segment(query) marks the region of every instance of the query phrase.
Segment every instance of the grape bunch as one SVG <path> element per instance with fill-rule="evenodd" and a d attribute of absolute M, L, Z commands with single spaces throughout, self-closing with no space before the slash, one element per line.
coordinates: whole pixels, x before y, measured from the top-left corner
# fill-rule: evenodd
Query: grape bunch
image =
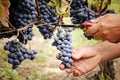
<path fill-rule="evenodd" d="M 70 17 L 73 17 L 71 19 L 72 23 L 77 24 L 81 24 L 92 19 L 96 18 L 97 16 L 88 6 L 87 8 L 86 0 L 73 0 L 71 6 L 70 13 Z M 91 36 L 87 36 L 86 37 L 85 32 L 84 30 L 84 34 L 86 38 L 90 40 L 94 38 L 93 37 L 91 34 Z"/>
<path fill-rule="evenodd" d="M 52 24 L 53 24 L 53 25 L 57 23 L 58 19 L 56 11 L 51 7 L 49 6 L 45 6 L 40 8 L 40 12 L 41 20 L 47 23 Z M 48 39 L 52 37 L 53 33 L 52 28 L 47 25 L 42 24 L 38 24 L 37 27 L 41 33 L 43 35 L 44 39 Z"/>
<path fill-rule="evenodd" d="M 89 8 L 87 7 L 86 0 L 73 0 L 71 5 L 70 14 L 71 18 L 72 16 L 72 22 L 75 24 L 81 24 L 85 22 L 86 21 L 88 21 L 95 18 L 96 16 L 94 12 Z"/>
<path fill-rule="evenodd" d="M 71 33 L 72 29 L 70 27 L 67 31 L 66 29 L 64 33 L 63 30 L 59 28 L 57 33 L 57 37 L 55 38 L 53 44 L 52 42 L 52 46 L 54 46 L 60 51 L 59 55 L 60 59 L 65 66 L 66 68 L 70 68 L 72 65 L 73 61 L 71 57 L 71 56 L 73 49 L 72 44 L 71 46 L 72 41 L 72 37 Z"/>
<path fill-rule="evenodd" d="M 16 69 L 21 63 L 23 60 L 28 59 L 32 60 L 35 59 L 37 52 L 34 50 L 31 51 L 25 48 L 22 44 L 22 43 L 15 40 L 10 40 L 12 41 L 8 41 L 4 47 L 4 50 L 9 51 L 8 58 L 9 58 L 8 61 L 9 64 L 12 64 L 12 69 Z"/>
<path fill-rule="evenodd" d="M 38 0 L 38 2 L 39 6 L 46 5 L 47 5 L 47 3 L 51 0 Z"/>
<path fill-rule="evenodd" d="M 33 21 L 37 20 L 38 12 L 37 14 L 36 6 L 35 2 L 32 0 L 20 0 L 16 2 L 18 3 L 15 3 L 16 1 L 12 0 L 14 1 L 11 0 L 10 3 L 11 1 L 11 5 L 9 11 L 10 11 L 9 20 L 16 29 L 22 28 L 29 24 Z M 20 33 L 19 37 L 17 38 L 21 41 L 26 40 L 31 40 L 30 36 L 31 38 L 33 35 L 32 31 L 29 32 L 30 29 L 31 31 L 31 28 L 28 28 L 27 30 L 22 33 L 26 36 L 25 37 Z M 15 4 L 16 4 L 18 5 L 16 6 Z"/>

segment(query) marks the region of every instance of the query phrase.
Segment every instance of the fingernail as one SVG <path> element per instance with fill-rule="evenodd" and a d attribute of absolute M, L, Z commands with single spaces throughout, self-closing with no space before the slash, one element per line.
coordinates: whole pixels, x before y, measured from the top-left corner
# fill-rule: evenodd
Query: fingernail
<path fill-rule="evenodd" d="M 70 69 L 66 69 L 67 74 L 68 73 L 71 73 L 73 71 Z"/>
<path fill-rule="evenodd" d="M 90 20 L 90 22 L 96 22 L 95 19 L 91 19 L 93 20 Z"/>
<path fill-rule="evenodd" d="M 59 68 L 62 70 L 66 69 L 64 68 L 66 67 L 62 64 L 60 64 Z"/>

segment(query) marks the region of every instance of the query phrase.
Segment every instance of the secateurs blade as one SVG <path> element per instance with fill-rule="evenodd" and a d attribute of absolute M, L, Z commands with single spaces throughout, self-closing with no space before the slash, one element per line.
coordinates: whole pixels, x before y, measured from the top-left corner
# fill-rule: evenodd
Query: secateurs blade
<path fill-rule="evenodd" d="M 60 24 L 62 25 L 59 24 L 58 26 L 64 27 L 68 27 L 77 28 L 81 28 L 82 29 L 87 28 L 93 26 L 93 23 L 87 22 L 82 23 L 84 24 L 76 24 L 68 25 L 64 25 Z"/>

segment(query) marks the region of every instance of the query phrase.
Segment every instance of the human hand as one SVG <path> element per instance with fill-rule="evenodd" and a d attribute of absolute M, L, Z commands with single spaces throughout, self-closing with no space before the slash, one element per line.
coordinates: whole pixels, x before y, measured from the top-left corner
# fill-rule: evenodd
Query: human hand
<path fill-rule="evenodd" d="M 88 72 L 95 68 L 100 62 L 101 61 L 101 57 L 98 53 L 97 55 L 97 49 L 96 51 L 94 47 L 81 47 L 83 48 L 76 49 L 72 55 L 73 61 L 73 66 L 71 68 L 65 69 L 65 67 L 62 63 L 60 66 L 61 71 L 62 70 L 66 70 L 67 73 L 73 73 L 74 76 L 79 76 Z M 59 58 L 58 54 L 57 57 L 58 58 Z"/>
<path fill-rule="evenodd" d="M 103 40 L 107 40 L 111 42 L 120 42 L 120 15 L 118 14 L 107 14 L 105 15 L 100 17 L 96 19 L 91 21 L 91 22 L 95 24 L 93 26 L 88 28 L 86 32 L 87 37 L 88 36 L 93 35 L 95 39 L 96 38 L 102 38 Z"/>

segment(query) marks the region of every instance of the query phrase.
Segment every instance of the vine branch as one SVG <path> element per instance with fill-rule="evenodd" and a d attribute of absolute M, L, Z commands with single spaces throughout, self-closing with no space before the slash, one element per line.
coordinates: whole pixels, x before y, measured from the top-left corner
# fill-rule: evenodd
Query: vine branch
<path fill-rule="evenodd" d="M 17 32 L 18 30 L 18 32 L 28 29 L 30 26 L 31 28 L 31 25 L 40 23 L 44 25 L 46 25 L 52 28 L 53 28 L 54 25 L 52 25 L 41 20 L 37 20 L 33 22 L 32 22 L 24 27 L 19 29 L 14 29 L 9 31 L 1 32 L 0 35 L 8 33 Z"/>
<path fill-rule="evenodd" d="M 38 0 L 35 0 L 36 6 L 37 6 L 38 18 L 39 20 L 41 18 L 40 13 L 40 8 L 38 2 Z"/>

